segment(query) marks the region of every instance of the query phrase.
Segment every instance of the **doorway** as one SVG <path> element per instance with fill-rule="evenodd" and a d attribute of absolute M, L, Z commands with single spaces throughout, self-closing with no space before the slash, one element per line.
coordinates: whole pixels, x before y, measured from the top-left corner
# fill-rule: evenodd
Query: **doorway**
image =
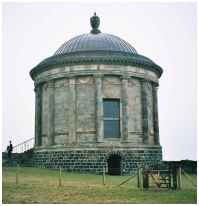
<path fill-rule="evenodd" d="M 117 154 L 113 154 L 111 155 L 110 155 L 107 161 L 108 165 L 108 174 L 111 175 L 121 175 L 121 156 Z"/>

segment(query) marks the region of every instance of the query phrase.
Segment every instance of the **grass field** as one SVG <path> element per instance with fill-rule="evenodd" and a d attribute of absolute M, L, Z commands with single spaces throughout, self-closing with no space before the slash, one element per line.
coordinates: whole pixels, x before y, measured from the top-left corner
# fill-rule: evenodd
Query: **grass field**
<path fill-rule="evenodd" d="M 62 186 L 58 187 L 58 180 L 59 172 L 54 170 L 31 168 L 19 168 L 18 184 L 16 186 L 16 168 L 12 167 L 3 167 L 2 172 L 2 191 L 3 195 L 2 200 L 3 203 L 76 203 L 196 203 L 197 199 L 197 193 L 196 189 L 188 180 L 183 177 L 182 180 L 183 183 L 182 190 L 178 191 L 166 190 L 162 191 L 158 191 L 154 189 L 151 189 L 147 191 L 140 191 L 137 187 L 136 177 L 127 183 L 119 187 L 117 185 L 129 177 L 126 176 L 106 176 L 106 185 L 102 185 L 102 176 L 98 175 L 62 172 Z M 193 182 L 196 182 L 196 175 L 191 177 Z"/>

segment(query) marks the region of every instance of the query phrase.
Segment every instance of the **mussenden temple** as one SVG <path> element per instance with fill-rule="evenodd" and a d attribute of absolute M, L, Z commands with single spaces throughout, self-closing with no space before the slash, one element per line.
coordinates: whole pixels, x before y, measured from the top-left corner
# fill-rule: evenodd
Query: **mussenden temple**
<path fill-rule="evenodd" d="M 162 68 L 148 58 L 139 54 L 128 42 L 114 35 L 104 33 L 99 30 L 100 18 L 95 14 L 90 18 L 91 28 L 91 32 L 77 36 L 64 43 L 52 56 L 44 60 L 31 70 L 30 74 L 35 86 L 35 142 L 32 160 L 32 165 L 37 167 L 56 168 L 62 167 L 65 171 L 73 171 L 101 173 L 103 167 L 106 167 L 109 174 L 125 175 L 134 173 L 137 167 L 142 164 L 147 165 L 156 164 L 162 160 L 162 150 L 159 140 L 158 111 L 157 98 L 158 81 L 162 73 Z"/>

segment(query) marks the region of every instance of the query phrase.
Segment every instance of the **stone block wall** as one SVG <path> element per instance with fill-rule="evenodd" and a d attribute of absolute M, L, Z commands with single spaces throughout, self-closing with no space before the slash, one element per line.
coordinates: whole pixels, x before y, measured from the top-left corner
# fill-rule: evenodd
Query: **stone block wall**
<path fill-rule="evenodd" d="M 52 151 L 34 152 L 32 160 L 32 166 L 47 168 L 57 169 L 60 167 L 67 171 L 76 172 L 87 172 L 92 173 L 101 174 L 103 167 L 107 167 L 107 161 L 110 155 L 117 154 L 121 156 L 121 175 L 129 175 L 134 174 L 137 170 L 138 165 L 151 165 L 159 163 L 162 159 L 162 151 L 160 147 L 155 149 L 138 149 L 132 150 L 116 149 L 112 150 L 108 149 L 94 149 L 90 150 L 86 149 L 77 149 L 61 151 Z"/>

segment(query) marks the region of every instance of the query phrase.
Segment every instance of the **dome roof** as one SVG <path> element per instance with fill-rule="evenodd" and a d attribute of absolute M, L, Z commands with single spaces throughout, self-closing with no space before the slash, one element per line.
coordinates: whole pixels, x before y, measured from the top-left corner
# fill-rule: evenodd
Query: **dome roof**
<path fill-rule="evenodd" d="M 101 64 L 124 65 L 130 65 L 144 68 L 153 71 L 160 77 L 162 73 L 162 68 L 156 64 L 148 58 L 137 53 L 137 52 L 129 43 L 118 37 L 114 35 L 103 33 L 98 29 L 100 23 L 100 19 L 95 13 L 93 17 L 91 17 L 90 21 L 92 28 L 90 33 L 80 35 L 73 38 L 66 42 L 49 58 L 45 59 L 30 71 L 30 74 L 33 79 L 36 73 L 37 74 L 54 67 L 65 65 L 91 64 Z"/>
<path fill-rule="evenodd" d="M 72 52 L 76 52 L 95 51 L 104 51 L 121 52 L 128 53 L 137 54 L 136 50 L 128 43 L 120 38 L 111 34 L 101 33 L 96 34 L 90 33 L 86 34 L 83 34 L 73 38 L 70 40 L 64 43 L 55 53 L 55 55 L 60 55 L 67 54 Z"/>

